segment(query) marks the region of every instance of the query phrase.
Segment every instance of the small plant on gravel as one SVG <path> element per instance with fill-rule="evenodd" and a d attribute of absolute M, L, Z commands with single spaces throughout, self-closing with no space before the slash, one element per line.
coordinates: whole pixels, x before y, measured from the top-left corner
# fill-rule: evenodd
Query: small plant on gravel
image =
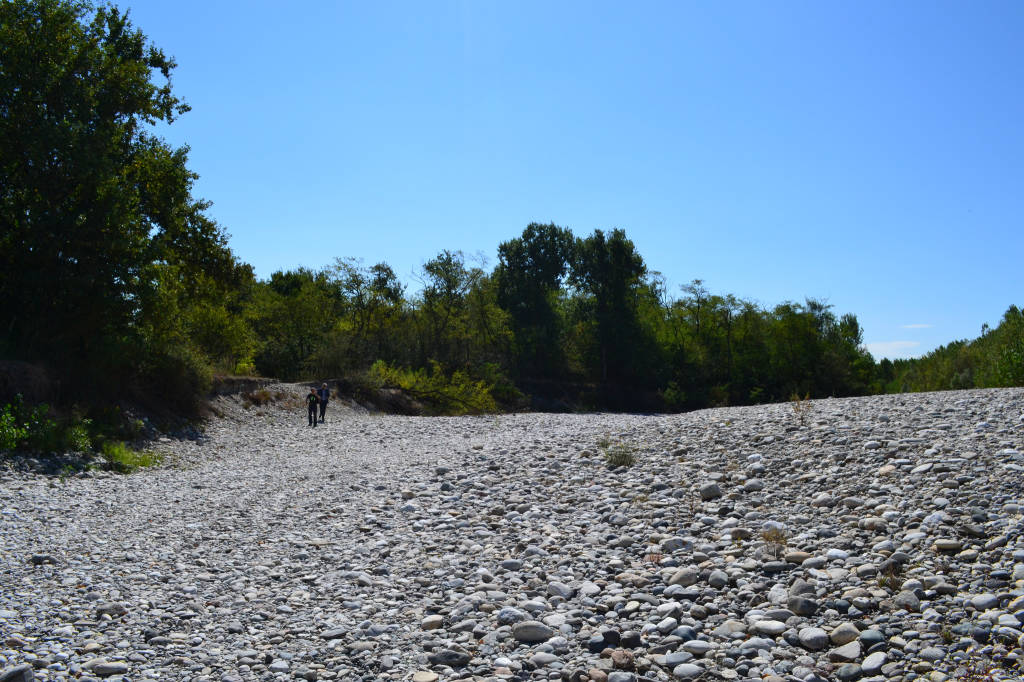
<path fill-rule="evenodd" d="M 777 560 L 780 557 L 786 546 L 788 541 L 788 534 L 784 529 L 776 527 L 772 527 L 765 530 L 761 533 L 761 537 L 765 542 L 768 549 Z"/>
<path fill-rule="evenodd" d="M 661 552 L 654 549 L 650 549 L 644 556 L 644 561 L 651 564 L 655 566 L 659 565 L 664 555 Z"/>
<path fill-rule="evenodd" d="M 889 562 L 883 569 L 878 579 L 879 586 L 894 592 L 899 591 L 903 583 L 903 577 L 905 569 L 904 564 L 897 562 Z"/>
<path fill-rule="evenodd" d="M 810 394 L 806 393 L 802 398 L 798 393 L 794 392 L 790 398 L 790 402 L 794 413 L 802 426 L 806 426 L 809 417 L 813 410 L 813 407 L 810 401 Z"/>
<path fill-rule="evenodd" d="M 630 467 L 636 463 L 635 451 L 633 447 L 622 443 L 615 443 L 602 448 L 604 452 L 604 457 L 608 466 L 613 468 L 620 467 Z"/>
<path fill-rule="evenodd" d="M 687 505 L 687 515 L 691 518 L 695 517 L 700 508 L 699 498 L 699 492 L 692 490 L 690 496 L 686 497 L 685 501 Z"/>
<path fill-rule="evenodd" d="M 61 469 L 58 475 L 59 482 L 63 484 L 67 482 L 68 479 L 76 473 L 76 469 L 73 465 L 69 464 L 65 464 Z"/>
<path fill-rule="evenodd" d="M 101 450 L 111 469 L 123 473 L 131 473 L 140 469 L 154 466 L 160 463 L 161 457 L 153 451 L 138 451 L 131 448 L 122 442 L 108 441 L 102 444 Z"/>
<path fill-rule="evenodd" d="M 878 580 L 879 586 L 890 591 L 895 592 L 899 591 L 903 581 L 897 576 L 889 575 L 881 575 Z"/>
<path fill-rule="evenodd" d="M 958 667 L 954 675 L 955 679 L 962 680 L 966 682 L 994 682 L 999 679 L 1006 679 L 1001 677 L 996 677 L 996 672 L 1000 667 L 993 661 L 973 648 L 967 651 L 968 657 L 963 666 Z"/>

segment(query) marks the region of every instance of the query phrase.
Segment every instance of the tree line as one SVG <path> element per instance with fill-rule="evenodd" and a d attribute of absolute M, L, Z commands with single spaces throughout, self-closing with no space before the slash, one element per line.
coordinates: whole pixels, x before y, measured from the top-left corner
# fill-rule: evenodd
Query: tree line
<path fill-rule="evenodd" d="M 983 324 L 980 336 L 972 340 L 959 340 L 940 347 L 917 359 L 891 361 L 885 358 L 876 366 L 879 390 L 890 393 L 1018 386 L 1024 386 L 1024 312 L 1017 305 L 1010 305 L 995 329 Z"/>
<path fill-rule="evenodd" d="M 1023 383 L 1021 311 L 1012 306 L 998 327 L 972 342 L 956 342 L 919 360 L 876 363 L 866 350 L 855 314 L 836 315 L 826 302 L 812 299 L 766 307 L 730 294 L 714 294 L 701 279 L 668 293 L 662 276 L 650 270 L 623 229 L 599 230 L 580 236 L 554 224 L 529 223 L 521 234 L 499 244 L 493 268 L 448 249 L 424 262 L 414 286 L 399 280 L 391 266 L 341 258 L 318 270 L 298 267 L 260 279 L 229 250 L 227 233 L 206 214 L 210 204 L 191 196 L 196 175 L 188 169 L 188 148 L 174 148 L 152 133 L 153 122 L 171 122 L 189 110 L 170 88 L 175 62 L 146 40 L 121 11 L 74 0 L 15 0 L 0 4 L 0 358 L 49 366 L 59 377 L 63 401 L 159 400 L 184 413 L 196 410 L 214 372 L 253 373 L 290 380 L 338 378 L 358 387 L 401 386 L 446 411 L 534 408 L 563 409 L 680 410 L 814 397 Z"/>
<path fill-rule="evenodd" d="M 462 374 L 496 389 L 498 402 L 521 404 L 525 393 L 541 408 L 687 409 L 788 399 L 793 395 L 852 395 L 872 391 L 874 362 L 862 346 L 862 332 L 854 315 L 835 316 L 823 302 L 786 303 L 767 309 L 734 296 L 712 294 L 700 279 L 688 284 L 676 298 L 667 294 L 662 277 L 649 269 L 624 230 L 596 231 L 582 238 L 557 225 L 532 223 L 517 237 L 501 243 L 493 269 L 469 261 L 462 252 L 445 250 L 426 262 L 419 273 L 419 287 L 411 293 L 385 262 L 366 267 L 356 261 L 340 259 L 322 270 L 299 269 L 274 273 L 268 280 L 254 280 L 239 305 L 252 333 L 222 347 L 231 351 L 214 358 L 222 366 L 292 379 L 332 376 L 360 377 L 382 363 L 391 368 Z"/>

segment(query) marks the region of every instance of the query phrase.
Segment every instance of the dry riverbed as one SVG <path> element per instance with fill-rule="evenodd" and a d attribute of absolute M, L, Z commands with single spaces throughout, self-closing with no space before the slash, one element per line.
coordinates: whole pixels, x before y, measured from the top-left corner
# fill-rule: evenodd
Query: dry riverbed
<path fill-rule="evenodd" d="M 276 386 L 288 399 L 247 408 L 238 396 L 221 396 L 202 439 L 159 442 L 165 465 L 128 476 L 91 472 L 64 478 L 0 469 L 0 680 L 421 680 L 799 680 L 869 680 L 1022 679 L 1024 659 L 1024 390 L 1012 389 L 873 397 L 709 410 L 673 416 L 531 414 L 457 418 L 393 418 L 332 402 L 324 425 L 308 428 L 299 386 Z M 606 455 L 635 460 L 631 467 L 608 467 Z"/>

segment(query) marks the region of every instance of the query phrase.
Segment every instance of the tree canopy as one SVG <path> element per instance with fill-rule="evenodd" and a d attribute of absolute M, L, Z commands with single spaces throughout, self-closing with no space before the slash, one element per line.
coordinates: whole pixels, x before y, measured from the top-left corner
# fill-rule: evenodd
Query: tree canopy
<path fill-rule="evenodd" d="M 59 364 L 72 383 L 94 383 L 96 373 L 124 375 L 161 364 L 156 355 L 182 354 L 178 330 L 167 328 L 168 306 L 192 305 L 246 279 L 246 267 L 237 263 L 227 246 L 227 236 L 204 212 L 209 204 L 191 196 L 195 174 L 187 169 L 187 148 L 174 149 L 151 132 L 153 122 L 171 122 L 190 108 L 171 91 L 171 76 L 176 63 L 131 25 L 127 15 L 112 7 L 93 9 L 85 2 L 60 0 L 20 0 L 0 4 L 0 258 L 0 316 L 5 322 L 2 340 L 4 353 Z"/>

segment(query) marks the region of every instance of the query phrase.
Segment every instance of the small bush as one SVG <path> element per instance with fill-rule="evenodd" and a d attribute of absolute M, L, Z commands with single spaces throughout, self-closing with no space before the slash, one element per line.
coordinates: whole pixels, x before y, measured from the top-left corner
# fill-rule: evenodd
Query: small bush
<path fill-rule="evenodd" d="M 14 450 L 27 436 L 28 432 L 26 428 L 21 424 L 15 409 L 11 404 L 6 404 L 0 411 L 0 450 Z"/>
<path fill-rule="evenodd" d="M 200 411 L 203 397 L 207 394 L 212 384 L 212 373 L 207 363 L 197 352 L 186 346 L 155 353 L 148 360 L 143 370 L 143 379 L 145 387 L 159 387 L 160 402 L 155 406 L 170 409 L 178 414 L 197 415 Z M 140 397 L 152 403 L 156 397 L 144 390 Z"/>
<path fill-rule="evenodd" d="M 684 390 L 681 389 L 675 381 L 670 381 L 666 388 L 659 391 L 660 396 L 666 407 L 671 410 L 681 410 L 685 408 L 687 404 L 688 398 Z"/>
<path fill-rule="evenodd" d="M 783 553 L 788 541 L 788 534 L 784 529 L 776 527 L 772 527 L 765 530 L 761 533 L 761 537 L 765 542 L 768 548 L 776 559 Z"/>
<path fill-rule="evenodd" d="M 152 451 L 138 451 L 131 448 L 121 441 L 108 441 L 102 444 L 101 451 L 111 469 L 123 473 L 131 473 L 140 469 L 154 466 L 160 463 L 161 459 L 160 455 Z"/>
<path fill-rule="evenodd" d="M 488 391 L 495 401 L 507 406 L 526 405 L 526 397 L 514 384 L 504 372 L 500 366 L 494 363 L 486 363 L 476 369 L 480 379 L 488 387 Z"/>
<path fill-rule="evenodd" d="M 79 422 L 71 425 L 65 430 L 64 438 L 66 449 L 76 452 L 85 452 L 92 450 L 92 440 L 89 433 L 89 428 L 92 422 L 88 419 L 84 419 Z"/>
<path fill-rule="evenodd" d="M 253 406 L 263 406 L 273 401 L 275 396 L 268 390 L 264 388 L 256 391 L 243 393 L 242 396 L 243 403 L 247 409 Z"/>
<path fill-rule="evenodd" d="M 607 447 L 604 452 L 605 461 L 609 467 L 632 467 L 636 462 L 636 456 L 633 448 L 620 442 Z"/>
<path fill-rule="evenodd" d="M 810 401 L 810 394 L 806 393 L 802 398 L 798 393 L 794 392 L 790 398 L 791 405 L 794 413 L 802 425 L 806 425 L 808 418 L 813 410 L 813 407 Z"/>
<path fill-rule="evenodd" d="M 25 448 L 44 451 L 62 449 L 62 434 L 56 423 L 48 418 L 49 406 L 42 404 L 31 407 L 26 405 L 19 393 L 13 402 L 0 409 L 0 449 L 7 450 Z"/>

